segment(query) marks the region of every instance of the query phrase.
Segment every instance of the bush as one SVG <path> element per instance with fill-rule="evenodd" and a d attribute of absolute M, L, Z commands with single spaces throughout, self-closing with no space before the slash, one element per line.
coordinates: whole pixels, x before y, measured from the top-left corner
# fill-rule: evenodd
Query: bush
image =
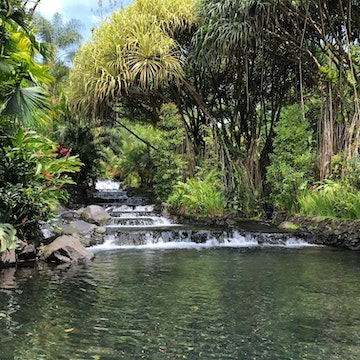
<path fill-rule="evenodd" d="M 316 216 L 334 219 L 360 219 L 360 194 L 357 190 L 343 182 L 328 181 L 314 186 L 306 191 L 299 197 L 300 213 L 304 215 Z"/>
<path fill-rule="evenodd" d="M 17 129 L 13 135 L 9 135 L 9 129 L 0 129 L 0 196 L 1 200 L 0 207 L 0 223 L 8 223 L 14 226 L 22 238 L 32 238 L 38 235 L 38 222 L 48 220 L 52 216 L 54 208 L 61 202 L 67 201 L 68 193 L 62 188 L 66 184 L 73 184 L 72 180 L 68 174 L 79 171 L 81 163 L 76 156 L 71 156 L 67 149 L 58 147 L 54 142 L 31 131 L 26 131 L 22 128 Z"/>
<path fill-rule="evenodd" d="M 155 192 L 160 200 L 166 200 L 171 193 L 176 183 L 182 179 L 185 162 L 180 154 L 182 146 L 184 142 L 184 128 L 176 106 L 170 103 L 164 105 L 161 109 L 160 116 L 161 120 L 158 125 L 157 150 L 152 150 L 152 157 L 155 169 L 156 169 L 153 181 Z"/>
<path fill-rule="evenodd" d="M 15 249 L 17 245 L 16 233 L 16 229 L 10 224 L 1 224 L 0 222 L 0 253 L 5 251 L 8 250 Z"/>
<path fill-rule="evenodd" d="M 206 176 L 204 180 L 193 178 L 189 179 L 184 183 L 179 181 L 175 186 L 172 195 L 168 198 L 168 202 L 172 208 L 186 215 L 199 216 L 219 216 L 223 214 L 226 201 L 223 190 L 222 184 L 219 180 L 217 171 L 213 170 Z"/>

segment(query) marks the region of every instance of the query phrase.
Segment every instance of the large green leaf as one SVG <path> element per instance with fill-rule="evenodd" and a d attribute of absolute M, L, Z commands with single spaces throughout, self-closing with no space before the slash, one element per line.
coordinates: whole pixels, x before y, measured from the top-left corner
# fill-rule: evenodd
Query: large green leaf
<path fill-rule="evenodd" d="M 4 251 L 9 250 L 16 248 L 17 243 L 16 240 L 16 231 L 14 227 L 10 224 L 4 223 L 6 224 L 0 224 L 0 253 Z"/>

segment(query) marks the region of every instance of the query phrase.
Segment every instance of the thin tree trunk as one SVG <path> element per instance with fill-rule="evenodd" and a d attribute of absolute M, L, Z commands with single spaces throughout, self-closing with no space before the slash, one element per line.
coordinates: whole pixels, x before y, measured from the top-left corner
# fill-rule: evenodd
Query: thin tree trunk
<path fill-rule="evenodd" d="M 328 95 L 326 101 L 324 105 L 322 127 L 321 131 L 322 133 L 320 147 L 320 180 L 323 181 L 327 179 L 330 174 L 331 170 L 331 166 L 333 155 L 334 149 L 333 145 L 334 137 L 334 120 L 332 98 L 332 92 L 331 85 L 329 82 L 328 87 Z"/>
<path fill-rule="evenodd" d="M 119 121 L 120 120 L 116 119 L 117 124 L 118 124 L 130 133 L 136 138 L 140 141 L 147 145 L 149 147 L 155 150 L 157 150 L 157 148 L 156 148 L 146 140 L 140 137 L 130 129 Z"/>

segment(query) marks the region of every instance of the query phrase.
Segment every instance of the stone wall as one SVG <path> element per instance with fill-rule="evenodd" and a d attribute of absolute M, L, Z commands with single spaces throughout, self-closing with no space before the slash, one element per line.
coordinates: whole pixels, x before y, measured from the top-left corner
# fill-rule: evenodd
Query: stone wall
<path fill-rule="evenodd" d="M 296 215 L 277 214 L 273 221 L 275 225 L 282 227 L 285 222 L 296 225 L 300 231 L 306 232 L 313 242 L 320 245 L 326 245 L 354 250 L 360 250 L 360 220 L 337 220 L 323 219 L 315 217 L 308 217 Z"/>

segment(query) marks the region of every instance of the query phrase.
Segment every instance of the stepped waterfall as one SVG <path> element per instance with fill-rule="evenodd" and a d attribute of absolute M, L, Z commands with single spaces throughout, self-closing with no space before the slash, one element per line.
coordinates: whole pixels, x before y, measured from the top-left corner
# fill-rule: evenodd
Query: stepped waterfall
<path fill-rule="evenodd" d="M 298 247 L 313 246 L 301 237 L 287 232 L 276 231 L 269 229 L 244 228 L 236 226 L 220 227 L 205 227 L 179 224 L 161 215 L 149 201 L 145 198 L 132 196 L 128 196 L 127 191 L 122 189 L 120 182 L 108 181 L 99 181 L 96 185 L 97 191 L 94 196 L 98 204 L 104 207 L 112 217 L 106 226 L 106 236 L 103 244 L 92 247 L 92 251 L 99 251 L 132 248 L 155 248 L 159 249 L 174 248 L 198 248 L 221 247 L 268 247 L 272 246 L 283 247 Z"/>

